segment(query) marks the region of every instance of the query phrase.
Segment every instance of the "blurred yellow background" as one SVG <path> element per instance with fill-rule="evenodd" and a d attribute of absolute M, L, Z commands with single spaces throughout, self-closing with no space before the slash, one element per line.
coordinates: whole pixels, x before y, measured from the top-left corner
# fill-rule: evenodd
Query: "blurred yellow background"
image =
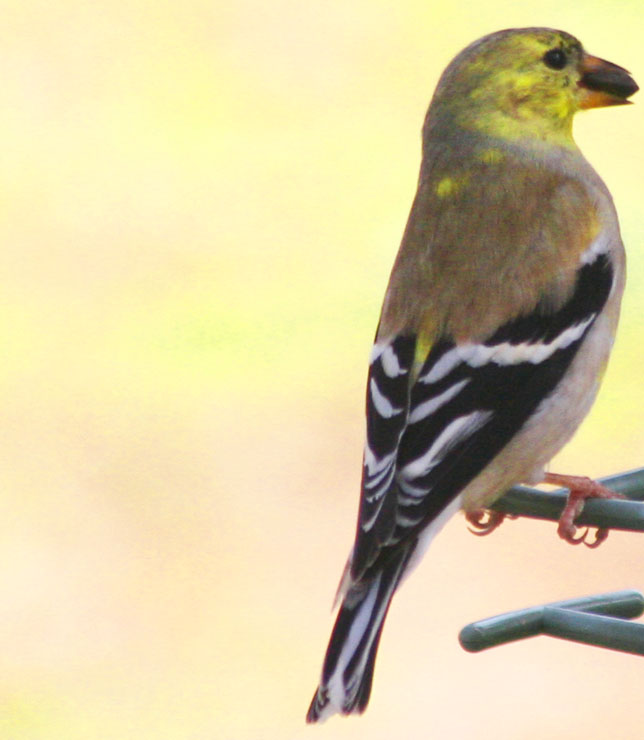
<path fill-rule="evenodd" d="M 353 534 L 360 470 L 366 360 L 386 282 L 415 188 L 422 118 L 439 74 L 459 49 L 485 33 L 511 26 L 546 25 L 573 32 L 591 52 L 627 67 L 644 82 L 641 0 L 508 2 L 338 0 L 312 4 L 295 0 L 217 2 L 4 0 L 0 28 L 1 341 L 0 737 L 10 740 L 174 740 L 304 738 L 633 738 L 642 736 L 644 662 L 637 658 L 542 638 L 472 656 L 460 650 L 456 633 L 468 621 L 531 604 L 627 587 L 644 588 L 644 538 L 615 532 L 598 552 L 562 544 L 550 523 L 511 521 L 486 540 L 470 536 L 460 515 L 450 523 L 394 602 L 382 642 L 370 708 L 362 718 L 334 719 L 320 728 L 303 725 L 332 623 L 329 607 Z M 576 122 L 577 141 L 614 193 L 631 262 L 621 330 L 600 400 L 580 433 L 552 469 L 599 476 L 644 465 L 644 207 L 644 97 L 631 107 L 590 112 Z"/>

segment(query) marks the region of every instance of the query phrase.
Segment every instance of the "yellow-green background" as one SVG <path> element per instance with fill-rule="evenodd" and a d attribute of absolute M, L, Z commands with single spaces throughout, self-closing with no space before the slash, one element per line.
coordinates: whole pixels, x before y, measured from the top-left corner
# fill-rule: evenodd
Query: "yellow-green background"
<path fill-rule="evenodd" d="M 478 36 L 507 26 L 550 25 L 576 33 L 593 53 L 624 65 L 644 81 L 642 0 L 509 2 L 344 0 L 84 1 L 6 0 L 0 4 L 0 382 L 0 737 L 15 740 L 181 740 L 303 738 L 639 738 L 644 719 L 642 659 L 540 638 L 472 657 L 458 647 L 457 632 L 467 621 L 543 601 L 644 584 L 644 538 L 615 532 L 598 552 L 560 543 L 553 524 L 511 521 L 489 539 L 473 538 L 459 516 L 441 534 L 424 563 L 395 599 L 382 642 L 371 705 L 362 719 L 334 719 L 320 729 L 303 724 L 331 626 L 330 603 L 352 538 L 360 470 L 364 368 L 386 281 L 415 188 L 421 121 L 439 73 L 455 53 Z M 631 260 L 620 335 L 599 403 L 575 440 L 558 458 L 554 470 L 599 475 L 644 465 L 644 318 L 644 98 L 636 106 L 585 113 L 576 124 L 578 141 L 613 191 Z"/>

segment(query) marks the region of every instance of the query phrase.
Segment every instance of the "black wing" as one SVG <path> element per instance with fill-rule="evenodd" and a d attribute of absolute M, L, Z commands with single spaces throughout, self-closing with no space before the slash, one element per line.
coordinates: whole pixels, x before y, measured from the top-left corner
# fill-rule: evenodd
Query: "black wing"
<path fill-rule="evenodd" d="M 481 344 L 456 344 L 447 340 L 436 341 L 414 383 L 409 382 L 416 341 L 414 336 L 399 336 L 374 350 L 367 390 L 367 429 L 359 519 L 350 572 L 355 579 L 373 563 L 382 548 L 418 534 L 473 480 L 515 435 L 539 405 L 556 388 L 607 299 L 613 284 L 613 271 L 607 255 L 601 253 L 590 263 L 581 266 L 573 295 L 556 313 L 542 307 L 503 326 Z"/>

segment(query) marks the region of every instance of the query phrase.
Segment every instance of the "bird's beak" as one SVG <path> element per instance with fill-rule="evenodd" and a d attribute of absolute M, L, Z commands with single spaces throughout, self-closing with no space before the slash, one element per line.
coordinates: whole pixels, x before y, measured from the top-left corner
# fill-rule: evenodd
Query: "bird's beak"
<path fill-rule="evenodd" d="M 626 69 L 612 63 L 584 53 L 582 58 L 580 67 L 581 77 L 578 83 L 582 93 L 580 105 L 582 109 L 627 104 L 631 102 L 627 99 L 640 89 Z"/>

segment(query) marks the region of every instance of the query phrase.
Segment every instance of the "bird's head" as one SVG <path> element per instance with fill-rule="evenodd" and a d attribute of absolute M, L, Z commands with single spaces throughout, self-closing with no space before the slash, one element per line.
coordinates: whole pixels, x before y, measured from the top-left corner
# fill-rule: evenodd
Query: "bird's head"
<path fill-rule="evenodd" d="M 626 69 L 587 54 L 578 40 L 565 32 L 549 29 L 531 28 L 501 31 L 474 42 L 456 57 L 443 73 L 428 113 L 428 126 L 434 120 L 443 134 L 460 129 L 479 131 L 503 139 L 535 139 L 567 145 L 572 143 L 572 119 L 577 110 L 630 103 L 629 99 L 639 88 Z"/>

